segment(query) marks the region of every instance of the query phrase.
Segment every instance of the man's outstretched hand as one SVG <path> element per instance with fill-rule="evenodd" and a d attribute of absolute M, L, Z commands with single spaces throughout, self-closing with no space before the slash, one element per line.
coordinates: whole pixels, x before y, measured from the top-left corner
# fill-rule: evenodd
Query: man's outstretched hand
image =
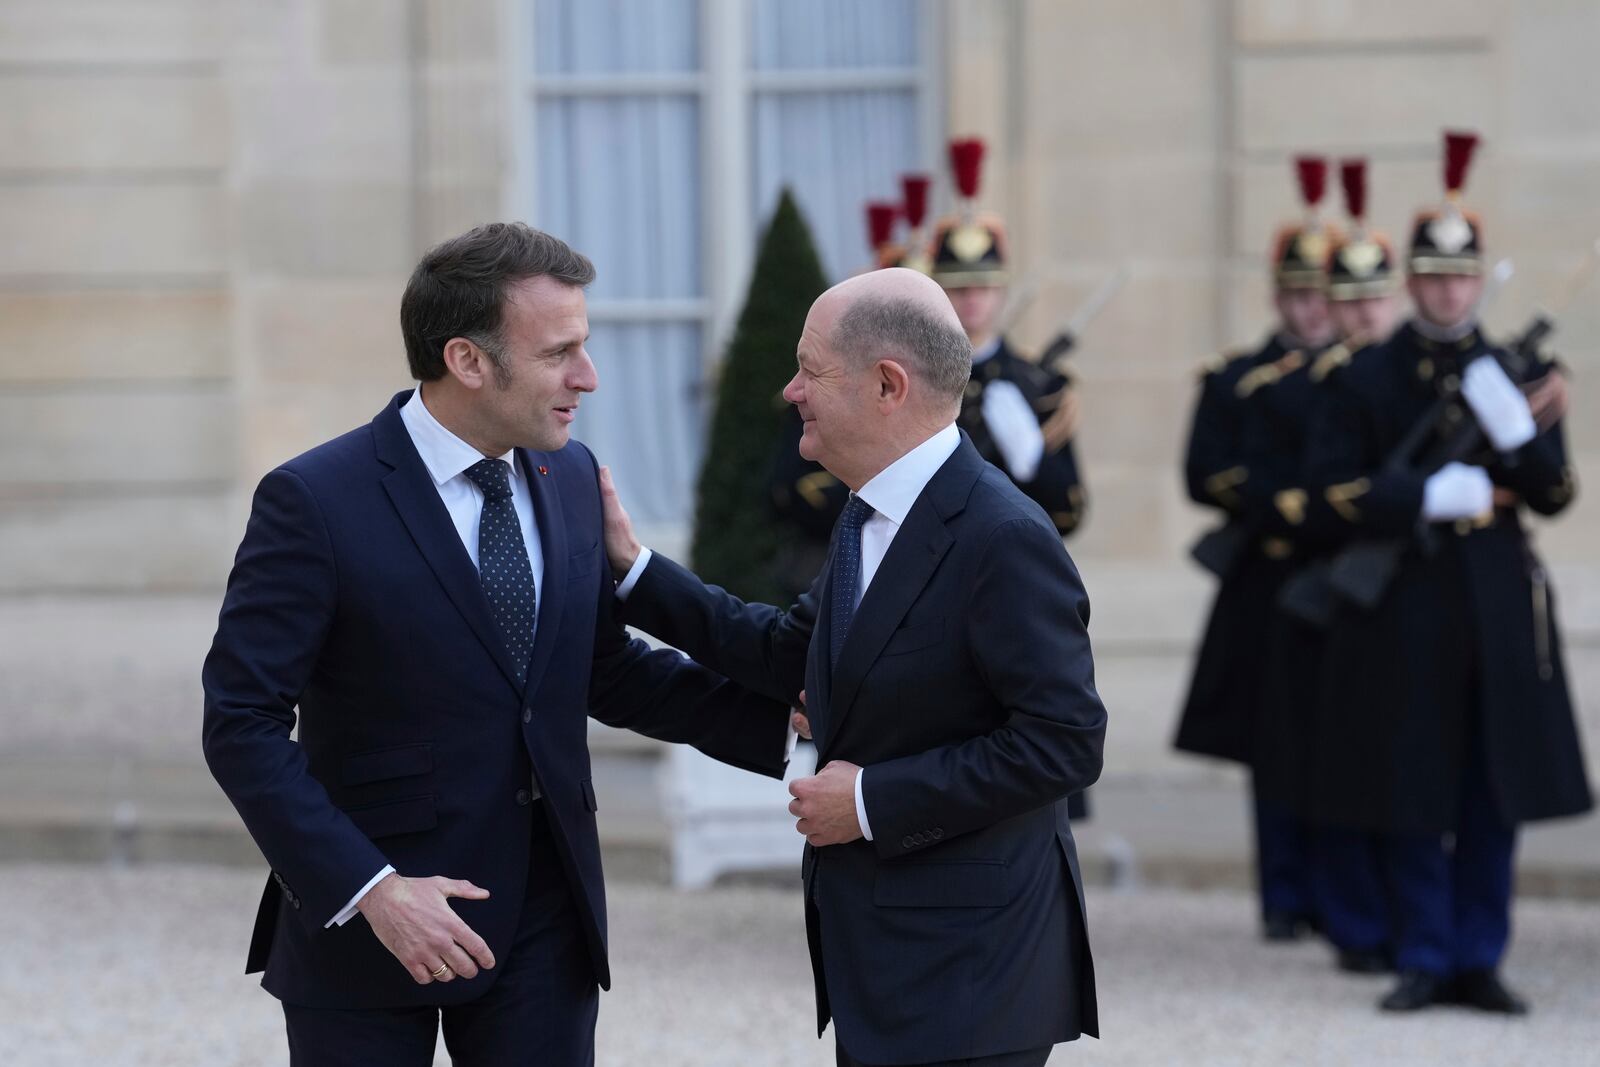
<path fill-rule="evenodd" d="M 481 969 L 492 969 L 496 962 L 486 943 L 446 903 L 450 897 L 477 900 L 488 899 L 489 892 L 468 882 L 440 877 L 408 878 L 392 872 L 369 891 L 357 905 L 380 941 L 403 966 L 419 985 L 450 981 L 457 976 L 471 980 Z"/>
<path fill-rule="evenodd" d="M 855 806 L 855 781 L 860 769 L 857 765 L 837 760 L 829 763 L 814 776 L 798 778 L 790 782 L 789 789 L 794 799 L 789 806 L 790 813 L 798 818 L 797 829 L 813 847 L 847 843 L 863 837 Z"/>
<path fill-rule="evenodd" d="M 615 489 L 608 466 L 601 466 L 599 472 L 602 498 L 605 547 L 614 577 L 620 582 L 631 571 L 643 547 L 634 536 L 630 518 L 625 510 Z"/>

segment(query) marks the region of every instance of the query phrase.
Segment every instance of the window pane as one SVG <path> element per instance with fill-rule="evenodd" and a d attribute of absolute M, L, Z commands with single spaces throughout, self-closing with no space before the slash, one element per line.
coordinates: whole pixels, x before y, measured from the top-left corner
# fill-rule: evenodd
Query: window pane
<path fill-rule="evenodd" d="M 698 2 L 694 0 L 534 0 L 534 56 L 537 75 L 647 74 L 678 73 L 700 69 Z"/>
<path fill-rule="evenodd" d="M 540 101 L 537 112 L 537 225 L 563 238 L 594 261 L 598 273 L 591 299 L 698 298 L 701 294 L 701 169 L 697 99 L 681 96 L 549 98 Z"/>
<path fill-rule="evenodd" d="M 754 0 L 752 16 L 752 66 L 759 70 L 914 67 L 918 61 L 918 33 L 917 0 Z"/>
<path fill-rule="evenodd" d="M 600 463 L 610 465 L 623 501 L 634 519 L 646 523 L 685 523 L 692 517 L 694 490 L 702 453 L 702 406 L 699 394 L 702 366 L 701 327 L 692 323 L 591 323 L 591 338 L 587 347 L 599 375 L 599 389 L 581 400 L 574 434 L 594 452 Z"/>
<path fill-rule="evenodd" d="M 901 174 L 919 169 L 916 96 L 909 90 L 762 94 L 755 100 L 753 133 L 755 209 L 759 227 L 775 207 L 781 186 L 790 185 L 810 226 L 827 275 L 836 281 L 870 264 L 864 217 L 864 203 L 873 198 L 899 199 Z"/>

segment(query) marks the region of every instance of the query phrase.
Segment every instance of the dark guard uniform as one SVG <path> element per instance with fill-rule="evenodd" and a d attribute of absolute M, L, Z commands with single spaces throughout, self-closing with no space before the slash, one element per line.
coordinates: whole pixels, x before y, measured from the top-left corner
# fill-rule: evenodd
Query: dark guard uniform
<path fill-rule="evenodd" d="M 1262 779 L 1285 764 L 1275 742 L 1278 729 L 1273 720 L 1287 710 L 1268 704 L 1264 678 L 1267 642 L 1276 622 L 1276 591 L 1295 569 L 1293 540 L 1262 530 L 1277 490 L 1295 478 L 1299 453 L 1274 441 L 1270 433 L 1246 431 L 1251 408 L 1260 403 L 1264 388 L 1305 370 L 1318 354 L 1277 333 L 1254 353 L 1214 363 L 1204 371 L 1185 461 L 1185 481 L 1192 500 L 1220 510 L 1245 546 L 1222 580 L 1206 627 L 1175 741 L 1177 749 L 1243 764 L 1252 768 L 1259 888 L 1266 933 L 1272 939 L 1293 939 L 1299 926 L 1315 918 L 1308 877 L 1307 834 L 1287 804 L 1261 789 Z M 1280 231 L 1272 257 L 1277 289 L 1321 289 L 1330 232 L 1314 216 Z M 1303 199 L 1312 210 L 1320 199 L 1325 179 L 1324 160 L 1298 160 Z"/>
<path fill-rule="evenodd" d="M 1508 944 L 1515 830 L 1522 822 L 1583 813 L 1592 803 L 1564 671 L 1551 587 L 1522 520 L 1523 508 L 1554 516 L 1569 504 L 1575 491 L 1560 422 L 1506 454 L 1479 447 L 1463 461 L 1483 467 L 1496 489 L 1494 509 L 1476 518 L 1428 523 L 1423 516 L 1427 470 L 1388 464 L 1388 456 L 1443 395 L 1449 397 L 1439 438 L 1476 418 L 1457 392 L 1471 359 L 1496 359 L 1518 385 L 1549 373 L 1549 364 L 1522 365 L 1486 342 L 1472 321 L 1451 332 L 1416 321 L 1344 370 L 1319 412 L 1307 473 L 1353 538 L 1410 538 L 1391 585 L 1372 611 L 1346 606 L 1329 636 L 1323 685 L 1324 723 L 1339 725 L 1318 734 L 1312 812 L 1323 822 L 1383 832 L 1398 908 L 1397 961 L 1404 979 L 1383 1007 L 1404 1011 L 1455 998 L 1492 1010 L 1518 1012 L 1526 1009 L 1493 975 Z M 1410 255 L 1411 273 L 1473 273 L 1479 268 L 1478 222 L 1456 208 L 1453 196 L 1444 211 L 1419 217 Z M 1447 189 L 1458 190 L 1464 163 L 1447 172 Z"/>
<path fill-rule="evenodd" d="M 1007 471 L 1005 460 L 983 417 L 983 391 L 995 381 L 1008 381 L 1018 388 L 1043 427 L 1065 402 L 1074 383 L 1065 372 L 1043 368 L 1015 352 L 1005 338 L 1000 338 L 990 354 L 980 360 L 975 352 L 973 374 L 962 402 L 957 424 L 968 433 L 982 457 Z M 1071 439 L 1053 451 L 1046 449 L 1032 478 L 1025 481 L 1012 477 L 1025 494 L 1046 509 L 1058 531 L 1065 537 L 1076 531 L 1085 516 L 1087 500 Z"/>
<path fill-rule="evenodd" d="M 1054 435 L 1046 433 L 1047 444 L 1034 470 L 1023 472 L 1009 464 L 984 416 L 984 392 L 999 381 L 1019 389 L 1042 429 L 1073 420 L 1073 381 L 1060 367 L 1043 367 L 1023 356 L 1002 337 L 974 355 L 972 380 L 963 399 L 958 425 L 967 432 L 982 457 L 1008 473 L 1023 492 L 1043 507 L 1063 537 L 1075 532 L 1085 518 L 1087 498 L 1070 431 L 1060 443 L 1050 444 Z M 1009 281 L 1007 239 L 1003 222 L 993 215 L 977 213 L 972 206 L 978 190 L 983 142 L 971 140 L 952 142 L 950 153 L 962 210 L 940 220 L 935 227 L 930 268 L 932 277 L 948 290 L 971 286 L 1005 286 Z"/>
<path fill-rule="evenodd" d="M 1251 407 L 1251 429 L 1264 438 L 1256 451 L 1271 457 L 1259 475 L 1272 494 L 1273 507 L 1265 513 L 1263 534 L 1291 541 L 1297 567 L 1324 567 L 1344 534 L 1343 523 L 1321 494 L 1308 492 L 1304 475 L 1317 405 L 1351 361 L 1366 359 L 1369 342 L 1387 339 L 1356 334 L 1330 347 L 1315 362 L 1260 389 L 1260 402 Z M 1322 720 L 1327 707 L 1318 698 L 1327 630 L 1282 610 L 1267 634 L 1266 705 L 1282 710 L 1265 723 L 1262 758 L 1257 765 L 1258 788 L 1274 802 L 1307 817 L 1317 749 L 1312 740 L 1320 733 L 1345 731 L 1349 724 L 1337 713 Z M 1372 974 L 1389 968 L 1394 946 L 1392 906 L 1384 874 L 1381 836 L 1343 826 L 1313 825 L 1310 834 L 1310 886 L 1323 933 L 1337 950 L 1340 969 Z M 1349 234 L 1334 238 L 1328 261 L 1327 295 L 1331 306 L 1350 301 L 1383 301 L 1392 309 L 1397 278 L 1396 257 L 1387 238 L 1365 226 L 1366 160 L 1342 162 L 1341 180 L 1352 225 Z M 1375 326 L 1376 316 L 1366 323 L 1386 335 L 1388 326 Z"/>

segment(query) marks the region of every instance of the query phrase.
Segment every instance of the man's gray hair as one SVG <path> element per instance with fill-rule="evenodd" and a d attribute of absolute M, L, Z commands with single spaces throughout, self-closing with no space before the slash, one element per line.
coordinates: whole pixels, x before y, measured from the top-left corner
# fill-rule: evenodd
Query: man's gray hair
<path fill-rule="evenodd" d="M 858 367 L 873 359 L 888 358 L 902 363 L 910 374 L 923 380 L 937 395 L 959 402 L 971 377 L 972 349 L 965 332 L 914 301 L 902 298 L 863 297 L 850 306 L 840 317 L 832 334 L 832 347 L 844 358 Z"/>

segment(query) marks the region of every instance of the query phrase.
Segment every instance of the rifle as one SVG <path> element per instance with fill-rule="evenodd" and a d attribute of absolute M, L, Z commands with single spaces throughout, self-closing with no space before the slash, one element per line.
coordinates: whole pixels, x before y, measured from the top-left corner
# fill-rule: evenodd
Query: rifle
<path fill-rule="evenodd" d="M 1338 602 L 1344 601 L 1371 610 L 1383 599 L 1413 538 L 1360 539 L 1341 548 L 1331 559 L 1303 568 L 1283 584 L 1276 602 L 1287 613 L 1311 625 L 1324 628 L 1331 623 Z M 1474 452 L 1482 443 L 1481 427 L 1469 416 L 1455 431 L 1420 458 L 1417 454 L 1425 442 L 1437 436 L 1441 424 L 1452 411 L 1459 412 L 1457 390 L 1446 390 L 1435 400 L 1384 460 L 1381 468 L 1389 473 L 1414 470 L 1425 476 Z M 1508 259 L 1496 263 L 1473 310 L 1477 319 L 1515 270 Z M 1552 329 L 1547 320 L 1541 339 Z M 1519 365 L 1522 356 L 1511 357 Z"/>
<path fill-rule="evenodd" d="M 1058 369 L 1058 364 L 1066 359 L 1074 349 L 1079 336 L 1100 313 L 1126 282 L 1130 271 L 1125 267 L 1119 267 L 1116 272 L 1100 285 L 1087 301 L 1065 320 L 1053 339 L 1042 351 L 1037 361 L 1039 366 L 1054 371 Z"/>

